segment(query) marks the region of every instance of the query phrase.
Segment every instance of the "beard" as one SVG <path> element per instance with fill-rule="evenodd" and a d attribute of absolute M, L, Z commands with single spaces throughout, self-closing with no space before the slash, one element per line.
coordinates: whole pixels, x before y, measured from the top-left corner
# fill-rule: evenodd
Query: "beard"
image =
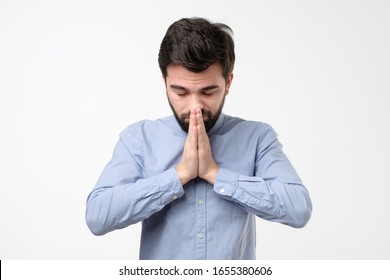
<path fill-rule="evenodd" d="M 224 105 L 225 97 L 225 95 L 216 113 L 214 115 L 211 111 L 203 109 L 201 110 L 202 114 L 202 117 L 207 119 L 203 119 L 206 131 L 206 133 L 210 131 L 217 121 L 222 111 Z M 168 101 L 177 122 L 184 132 L 188 133 L 189 126 L 190 112 L 185 113 L 178 115 L 168 98 Z"/>

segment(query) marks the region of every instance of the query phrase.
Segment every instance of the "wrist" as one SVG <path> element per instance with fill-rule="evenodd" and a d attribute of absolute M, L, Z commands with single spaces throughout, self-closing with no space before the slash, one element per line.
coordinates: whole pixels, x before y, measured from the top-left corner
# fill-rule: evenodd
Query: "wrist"
<path fill-rule="evenodd" d="M 176 165 L 175 171 L 176 169 L 176 173 L 182 185 L 186 184 L 187 182 L 191 180 L 191 178 L 189 177 L 187 172 L 178 165 L 177 167 Z"/>
<path fill-rule="evenodd" d="M 214 165 L 216 166 L 213 168 L 202 177 L 205 180 L 211 184 L 214 185 L 220 168 L 218 165 Z"/>

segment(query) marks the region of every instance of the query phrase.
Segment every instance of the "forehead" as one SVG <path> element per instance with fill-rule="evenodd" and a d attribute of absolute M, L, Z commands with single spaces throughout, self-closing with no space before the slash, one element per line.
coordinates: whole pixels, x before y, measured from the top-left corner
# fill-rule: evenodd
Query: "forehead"
<path fill-rule="evenodd" d="M 222 70 L 222 66 L 217 63 L 211 65 L 205 70 L 201 72 L 197 73 L 190 71 L 183 66 L 179 65 L 172 64 L 168 65 L 167 70 L 167 75 L 166 79 L 168 84 L 184 83 L 194 84 L 192 83 L 201 84 L 206 84 L 210 83 L 214 84 L 218 84 L 224 81 Z"/>

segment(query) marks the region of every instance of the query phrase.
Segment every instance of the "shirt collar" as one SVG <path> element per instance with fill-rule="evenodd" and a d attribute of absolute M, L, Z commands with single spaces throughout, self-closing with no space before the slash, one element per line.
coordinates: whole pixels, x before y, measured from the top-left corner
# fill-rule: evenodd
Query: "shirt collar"
<path fill-rule="evenodd" d="M 225 116 L 222 112 L 221 113 L 218 118 L 216 123 L 215 124 L 210 130 L 208 133 L 209 137 L 211 135 L 217 134 L 220 129 L 222 126 L 224 122 Z"/>

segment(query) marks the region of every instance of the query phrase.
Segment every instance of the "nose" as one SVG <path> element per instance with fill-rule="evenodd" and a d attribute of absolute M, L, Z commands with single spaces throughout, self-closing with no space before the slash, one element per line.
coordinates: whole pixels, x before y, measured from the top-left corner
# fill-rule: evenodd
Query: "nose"
<path fill-rule="evenodd" d="M 188 108 L 188 110 L 200 109 L 204 109 L 204 105 L 202 100 L 198 93 L 191 93 L 189 97 Z"/>

